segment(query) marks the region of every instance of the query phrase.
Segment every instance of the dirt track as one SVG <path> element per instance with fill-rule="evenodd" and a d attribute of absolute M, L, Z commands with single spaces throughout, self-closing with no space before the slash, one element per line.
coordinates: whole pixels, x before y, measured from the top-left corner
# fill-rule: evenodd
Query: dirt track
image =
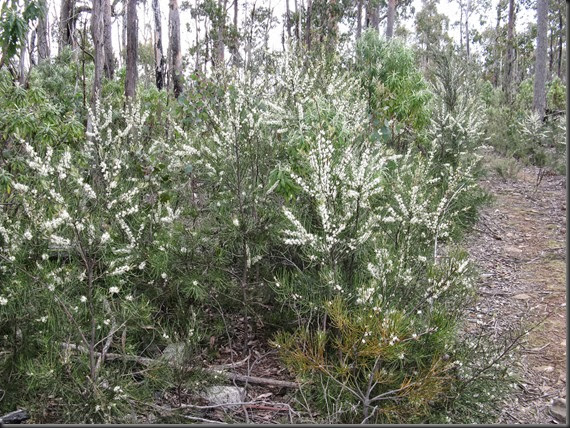
<path fill-rule="evenodd" d="M 481 185 L 494 196 L 494 201 L 484 209 L 474 231 L 466 240 L 465 244 L 472 258 L 478 266 L 482 275 L 479 290 L 478 314 L 479 322 L 487 328 L 503 331 L 522 322 L 530 324 L 545 320 L 525 338 L 521 350 L 520 365 L 514 369 L 521 379 L 514 394 L 503 403 L 503 411 L 497 423 L 528 424 L 561 423 L 552 416 L 551 405 L 553 400 L 566 397 L 566 238 L 566 179 L 562 175 L 545 175 L 537 186 L 538 167 L 522 168 L 516 177 L 505 180 L 492 170 Z"/>

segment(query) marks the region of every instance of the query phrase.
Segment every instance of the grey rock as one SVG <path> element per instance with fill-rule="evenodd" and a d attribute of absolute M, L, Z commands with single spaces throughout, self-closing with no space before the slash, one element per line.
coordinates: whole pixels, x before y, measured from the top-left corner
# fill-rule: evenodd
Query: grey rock
<path fill-rule="evenodd" d="M 550 407 L 550 412 L 553 417 L 558 421 L 564 423 L 566 422 L 566 400 L 561 398 L 557 398 L 555 399 L 554 399 L 552 404 Z"/>
<path fill-rule="evenodd" d="M 239 403 L 244 401 L 246 397 L 246 392 L 245 388 L 233 386 L 226 386 L 217 385 L 206 388 L 202 394 L 202 398 L 206 400 L 211 404 L 215 405 L 219 405 L 235 403 Z M 232 405 L 227 407 L 233 407 Z"/>

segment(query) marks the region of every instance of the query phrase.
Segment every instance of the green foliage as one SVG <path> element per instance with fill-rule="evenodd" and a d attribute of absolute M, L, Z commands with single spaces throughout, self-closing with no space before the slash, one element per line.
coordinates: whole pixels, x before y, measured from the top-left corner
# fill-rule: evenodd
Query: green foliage
<path fill-rule="evenodd" d="M 92 71 L 92 65 L 87 63 L 85 67 L 86 76 L 88 80 L 84 89 L 83 87 L 81 65 L 74 60 L 72 50 L 66 47 L 61 54 L 51 61 L 44 61 L 35 67 L 31 69 L 29 79 L 29 87 L 40 89 L 45 92 L 49 100 L 60 108 L 63 114 L 74 115 L 77 121 L 82 122 L 88 112 L 83 104 L 84 91 L 90 92 L 89 82 Z"/>
<path fill-rule="evenodd" d="M 3 113 L 0 117 L 0 143 L 2 147 L 1 159 L 8 161 L 20 151 L 22 147 L 21 140 L 28 141 L 44 147 L 49 146 L 74 146 L 81 139 L 84 131 L 80 118 L 66 105 L 58 102 L 57 98 L 53 98 L 49 91 L 37 86 L 33 86 L 27 89 L 13 83 L 8 73 L 0 71 L 0 108 Z"/>
<path fill-rule="evenodd" d="M 458 63 L 459 59 L 452 54 L 447 52 L 435 56 L 432 72 L 433 78 L 433 91 L 434 95 L 433 104 L 432 121 L 427 133 L 427 140 L 432 142 L 437 148 L 437 161 L 443 164 L 448 163 L 455 165 L 466 156 L 470 156 L 483 141 L 483 113 L 478 94 L 474 90 L 475 86 L 467 74 L 467 70 Z"/>
<path fill-rule="evenodd" d="M 558 77 L 557 77 L 550 81 L 547 90 L 547 106 L 551 109 L 557 111 L 565 111 L 566 105 L 566 87 Z"/>
<path fill-rule="evenodd" d="M 386 41 L 380 38 L 376 32 L 369 30 L 364 33 L 357 43 L 355 66 L 359 76 L 373 127 L 381 127 L 386 120 L 395 122 L 391 125 L 392 143 L 396 146 L 400 145 L 402 133 L 423 129 L 429 122 L 430 112 L 428 102 L 432 98 L 426 82 L 416 66 L 412 51 L 396 40 Z"/>
<path fill-rule="evenodd" d="M 489 117 L 487 125 L 491 140 L 500 153 L 509 157 L 513 157 L 524 164 L 531 164 L 543 168 L 548 168 L 560 173 L 565 173 L 564 157 L 566 146 L 565 137 L 566 131 L 565 116 L 555 117 L 543 121 L 534 113 L 516 112 L 504 106 L 497 109 L 489 109 L 497 115 Z"/>
<path fill-rule="evenodd" d="M 533 100 L 534 82 L 532 78 L 528 78 L 521 82 L 518 89 L 515 100 L 514 105 L 516 110 L 521 111 L 530 111 L 532 108 Z"/>
<path fill-rule="evenodd" d="M 490 167 L 505 181 L 509 179 L 515 179 L 520 171 L 521 169 L 521 165 L 516 159 L 512 158 L 507 158 L 503 159 L 496 159 L 491 163 Z"/>
<path fill-rule="evenodd" d="M 547 168 L 561 174 L 565 173 L 566 168 L 564 160 L 565 150 L 565 88 L 557 77 L 548 83 L 547 100 L 547 116 L 543 119 L 532 112 L 533 94 L 533 79 L 529 78 L 521 82 L 517 95 L 512 105 L 506 105 L 502 93 L 497 89 L 491 90 L 488 85 L 482 94 L 482 100 L 486 103 L 485 121 L 484 128 L 487 139 L 503 156 L 512 157 L 524 164 L 531 164 L 543 168 Z M 501 175 L 510 176 L 516 171 L 507 165 L 495 165 Z"/>
<path fill-rule="evenodd" d="M 444 361 L 445 349 L 440 345 L 446 342 L 445 336 L 450 334 L 448 322 L 436 310 L 429 316 L 434 322 L 433 327 L 429 327 L 430 322 L 415 316 L 412 320 L 401 311 L 391 309 L 385 312 L 384 308 L 348 309 L 339 297 L 330 303 L 327 313 L 330 317 L 331 326 L 329 330 L 310 333 L 303 329 L 293 334 L 282 334 L 277 337 L 276 344 L 285 362 L 299 373 L 300 378 L 308 382 L 305 393 L 312 397 L 324 411 L 324 423 L 352 423 L 363 421 L 370 423 L 420 422 L 434 402 L 443 399 L 451 383 L 450 371 L 453 367 L 452 361 Z"/>
<path fill-rule="evenodd" d="M 0 63 L 0 67 L 9 62 L 12 57 L 16 55 L 27 33 L 29 23 L 40 16 L 41 14 L 46 13 L 38 2 L 33 0 L 25 2 L 23 9 L 21 7 L 18 0 L 8 0 L 3 2 L 0 8 L 0 46 L 1 50 Z"/>

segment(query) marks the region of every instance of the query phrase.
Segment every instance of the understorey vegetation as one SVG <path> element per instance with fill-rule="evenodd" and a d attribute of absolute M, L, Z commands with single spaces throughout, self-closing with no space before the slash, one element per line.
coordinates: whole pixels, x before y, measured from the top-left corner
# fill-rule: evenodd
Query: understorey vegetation
<path fill-rule="evenodd" d="M 223 347 L 232 362 L 258 356 L 257 343 L 281 365 L 290 412 L 280 422 L 309 423 L 436 423 L 493 422 L 498 398 L 512 387 L 516 344 L 527 325 L 505 337 L 492 337 L 466 327 L 467 309 L 476 305 L 478 272 L 460 242 L 477 219 L 478 209 L 491 198 L 477 184 L 484 172 L 481 150 L 489 146 L 545 168 L 562 168 L 559 155 L 564 149 L 565 117 L 542 118 L 529 113 L 532 96 L 521 90 L 512 104 L 505 103 L 501 91 L 479 76 L 478 65 L 450 46 L 430 55 L 429 72 L 419 66 L 416 52 L 398 39 L 386 40 L 369 28 L 357 41 L 352 56 L 318 46 L 308 53 L 293 45 L 280 55 L 256 46 L 245 67 L 213 67 L 210 74 L 190 73 L 178 97 L 156 88 L 151 77 L 141 78 L 135 97 L 123 99 L 124 70 L 104 81 L 95 101 L 86 95 L 96 73 L 84 52 L 78 63 L 66 47 L 56 59 L 37 64 L 23 86 L 5 69 L 0 67 L 0 414 L 25 407 L 35 422 L 136 423 L 174 397 L 177 405 L 190 404 L 207 386 L 236 381 L 231 373 L 212 369 L 221 362 Z M 562 81 L 553 80 L 548 89 L 548 104 L 560 108 L 564 94 Z M 161 415 L 157 422 L 181 422 L 175 415 Z"/>

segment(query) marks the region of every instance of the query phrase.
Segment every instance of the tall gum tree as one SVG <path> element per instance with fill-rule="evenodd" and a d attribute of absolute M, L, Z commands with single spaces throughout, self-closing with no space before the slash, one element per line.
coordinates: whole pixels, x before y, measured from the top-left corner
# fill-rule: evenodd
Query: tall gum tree
<path fill-rule="evenodd" d="M 503 89 L 507 102 L 510 102 L 511 98 L 513 69 L 514 43 L 514 25 L 516 17 L 515 14 L 515 0 L 509 0 L 509 5 L 507 29 L 506 56 L 503 84 Z"/>
<path fill-rule="evenodd" d="M 386 37 L 388 39 L 392 38 L 394 33 L 395 12 L 396 6 L 396 0 L 388 0 L 387 16 Z"/>
<path fill-rule="evenodd" d="M 104 65 L 105 75 L 108 79 L 112 79 L 114 77 L 115 67 L 115 60 L 113 51 L 112 36 L 112 15 L 111 0 L 104 0 L 104 43 L 105 61 Z"/>
<path fill-rule="evenodd" d="M 138 38 L 138 29 L 137 0 L 128 0 L 127 7 L 127 29 L 126 62 L 125 94 L 127 99 L 134 99 L 136 91 L 137 71 Z"/>
<path fill-rule="evenodd" d="M 38 64 L 50 57 L 49 38 L 49 13 L 48 7 L 47 0 L 40 0 L 40 6 L 42 10 L 41 14 L 38 20 L 37 30 L 36 28 L 37 36 L 38 58 Z"/>
<path fill-rule="evenodd" d="M 91 23 L 91 32 L 94 48 L 94 74 L 92 92 L 92 105 L 93 107 L 99 98 L 101 93 L 104 68 L 104 4 L 105 0 L 93 0 L 92 4 Z"/>
<path fill-rule="evenodd" d="M 549 0 L 537 0 L 537 43 L 535 53 L 535 74 L 534 81 L 533 110 L 543 119 L 546 107 L 546 96 L 545 89 L 547 69 L 547 54 L 548 44 L 547 40 L 548 22 L 548 14 Z"/>
<path fill-rule="evenodd" d="M 182 92 L 182 59 L 180 43 L 180 28 L 179 7 L 178 0 L 169 0 L 169 41 L 170 51 L 169 60 L 170 62 L 169 67 L 173 77 L 171 78 L 174 96 L 177 98 Z"/>
<path fill-rule="evenodd" d="M 75 0 L 61 0 L 60 7 L 59 34 L 58 42 L 59 54 L 61 54 L 63 50 L 66 46 L 73 46 L 73 34 L 75 26 L 74 12 L 75 6 Z"/>
<path fill-rule="evenodd" d="M 152 0 L 152 6 L 154 21 L 154 49 L 155 71 L 155 78 L 157 89 L 161 90 L 164 86 L 166 61 L 163 53 L 162 30 L 161 14 L 159 0 Z"/>

